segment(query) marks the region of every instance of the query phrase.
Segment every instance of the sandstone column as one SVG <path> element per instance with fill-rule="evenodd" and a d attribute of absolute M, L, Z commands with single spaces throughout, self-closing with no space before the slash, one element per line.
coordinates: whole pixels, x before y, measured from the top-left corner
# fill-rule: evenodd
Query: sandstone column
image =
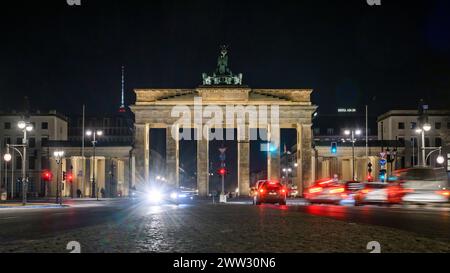
<path fill-rule="evenodd" d="M 246 126 L 238 126 L 238 142 L 237 147 L 238 145 L 238 183 L 239 195 L 248 196 L 250 187 L 250 179 L 249 175 L 250 167 L 250 149 L 249 134 L 248 125 Z"/>
<path fill-rule="evenodd" d="M 199 130 L 197 130 L 197 186 L 200 196 L 207 196 L 209 193 L 209 140 L 203 136 L 198 135 L 203 133 Z"/>
<path fill-rule="evenodd" d="M 297 175 L 296 182 L 299 192 L 303 194 L 303 190 L 311 184 L 312 180 L 312 146 L 311 148 L 312 139 L 311 124 L 297 124 L 297 161 L 298 165 L 297 170 Z"/>
<path fill-rule="evenodd" d="M 135 127 L 135 145 L 134 149 L 135 161 L 135 177 L 137 186 L 142 183 L 146 183 L 149 179 L 149 159 L 150 155 L 149 151 L 150 147 L 150 129 L 148 124 L 136 124 Z"/>
<path fill-rule="evenodd" d="M 168 126 L 166 130 L 166 169 L 168 181 L 169 184 L 177 188 L 179 187 L 179 125 L 172 125 L 175 127 Z"/>
<path fill-rule="evenodd" d="M 268 131 L 267 136 L 270 141 L 270 145 L 268 148 L 268 160 L 267 167 L 268 179 L 278 180 L 280 175 L 280 129 L 279 125 L 268 124 Z"/>

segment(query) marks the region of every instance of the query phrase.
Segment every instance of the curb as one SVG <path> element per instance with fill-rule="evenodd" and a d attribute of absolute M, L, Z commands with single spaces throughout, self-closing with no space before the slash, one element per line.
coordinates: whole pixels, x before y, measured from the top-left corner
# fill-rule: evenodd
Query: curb
<path fill-rule="evenodd" d="M 34 206 L 0 206 L 0 210 L 3 209 L 34 209 L 51 208 L 67 208 L 71 206 L 67 205 L 36 205 Z"/>

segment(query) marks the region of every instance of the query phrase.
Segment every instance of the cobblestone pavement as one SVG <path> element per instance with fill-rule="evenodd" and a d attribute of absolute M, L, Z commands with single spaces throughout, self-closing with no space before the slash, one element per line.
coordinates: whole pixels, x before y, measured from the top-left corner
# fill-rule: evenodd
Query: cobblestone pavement
<path fill-rule="evenodd" d="M 382 252 L 450 252 L 450 240 L 438 240 L 397 229 L 336 220 L 307 213 L 288 207 L 265 205 L 259 207 L 244 204 L 222 205 L 215 205 L 204 203 L 178 206 L 172 205 L 150 206 L 152 205 L 123 202 L 101 207 L 83 208 L 68 208 L 41 210 L 30 212 L 0 213 L 0 252 L 66 252 L 67 242 L 76 241 L 80 243 L 82 252 L 231 252 L 369 252 L 366 248 L 369 241 L 379 241 Z"/>

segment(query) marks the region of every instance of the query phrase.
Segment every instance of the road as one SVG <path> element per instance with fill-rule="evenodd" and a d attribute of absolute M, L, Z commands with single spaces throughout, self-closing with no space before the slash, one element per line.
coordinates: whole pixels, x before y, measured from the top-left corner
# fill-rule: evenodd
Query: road
<path fill-rule="evenodd" d="M 379 241 L 384 252 L 450 252 L 450 208 L 395 208 L 368 206 L 360 207 L 319 205 L 307 206 L 294 202 L 282 207 L 271 205 L 253 206 L 246 202 L 213 205 L 208 200 L 185 205 L 154 205 L 125 201 L 91 201 L 82 203 L 73 203 L 71 208 L 45 209 L 0 209 L 0 252 L 68 252 L 65 247 L 70 240 L 80 242 L 83 252 L 271 252 L 367 252 L 366 246 L 369 241 Z"/>

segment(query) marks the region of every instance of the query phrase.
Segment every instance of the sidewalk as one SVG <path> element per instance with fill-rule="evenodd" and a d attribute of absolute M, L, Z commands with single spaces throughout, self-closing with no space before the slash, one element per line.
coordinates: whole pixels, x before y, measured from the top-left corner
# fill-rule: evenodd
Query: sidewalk
<path fill-rule="evenodd" d="M 24 207 L 21 202 L 1 202 L 0 205 L 0 209 L 27 209 L 46 208 L 59 208 L 70 207 L 67 205 L 61 205 L 53 203 L 27 203 Z"/>

